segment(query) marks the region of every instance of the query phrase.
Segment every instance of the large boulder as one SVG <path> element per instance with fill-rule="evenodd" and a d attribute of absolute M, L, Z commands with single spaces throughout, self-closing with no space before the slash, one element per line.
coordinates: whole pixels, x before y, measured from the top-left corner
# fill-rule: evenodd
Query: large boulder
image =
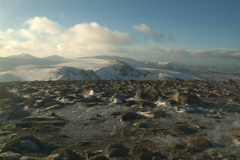
<path fill-rule="evenodd" d="M 156 101 L 159 97 L 161 94 L 159 90 L 155 88 L 149 87 L 142 89 L 138 89 L 136 92 L 136 97 L 146 100 L 151 101 Z"/>
<path fill-rule="evenodd" d="M 176 94 L 172 96 L 172 100 L 182 104 L 198 104 L 200 103 L 200 99 L 198 98 L 199 97 L 193 94 L 191 94 L 179 92 L 177 93 Z"/>

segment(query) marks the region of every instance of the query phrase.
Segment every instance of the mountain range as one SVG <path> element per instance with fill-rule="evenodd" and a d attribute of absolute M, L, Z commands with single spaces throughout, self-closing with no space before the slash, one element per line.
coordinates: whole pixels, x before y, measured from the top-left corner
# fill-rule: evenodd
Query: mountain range
<path fill-rule="evenodd" d="M 23 54 L 6 57 L 0 57 L 0 82 L 22 81 L 26 81 L 45 80 L 43 81 L 52 80 L 101 80 L 171 80 L 178 79 L 187 80 L 191 79 L 206 80 L 222 80 L 231 79 L 239 81 L 240 79 L 240 73 L 235 70 L 232 71 L 219 69 L 212 66 L 192 66 L 176 63 L 171 61 L 167 62 L 145 61 L 138 61 L 131 58 L 115 56 L 108 56 L 104 55 L 100 56 L 71 59 L 65 58 L 57 55 L 41 58 L 35 57 L 29 54 L 25 53 Z"/>

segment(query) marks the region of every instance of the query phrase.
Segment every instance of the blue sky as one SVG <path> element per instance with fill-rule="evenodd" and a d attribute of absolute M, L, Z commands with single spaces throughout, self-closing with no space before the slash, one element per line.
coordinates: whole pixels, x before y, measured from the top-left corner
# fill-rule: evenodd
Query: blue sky
<path fill-rule="evenodd" d="M 175 54 L 179 55 L 186 52 L 192 55 L 223 57 L 230 55 L 233 57 L 240 57 L 240 0 L 0 0 L 0 56 L 6 56 L 23 52 L 35 55 L 42 56 L 53 54 L 72 57 L 79 57 L 89 55 L 94 55 L 105 54 L 139 56 L 143 58 L 163 54 Z M 73 39 L 73 42 L 69 42 Z"/>

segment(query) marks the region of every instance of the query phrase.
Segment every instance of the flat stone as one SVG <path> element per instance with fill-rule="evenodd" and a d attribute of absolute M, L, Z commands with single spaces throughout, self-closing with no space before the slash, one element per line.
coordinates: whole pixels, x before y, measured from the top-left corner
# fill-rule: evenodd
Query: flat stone
<path fill-rule="evenodd" d="M 204 137 L 196 136 L 197 137 L 192 137 L 187 140 L 187 146 L 188 146 L 192 148 L 201 150 L 205 150 L 209 148 L 211 148 L 214 146 L 209 142 L 211 141 L 209 141 L 205 138 Z"/>

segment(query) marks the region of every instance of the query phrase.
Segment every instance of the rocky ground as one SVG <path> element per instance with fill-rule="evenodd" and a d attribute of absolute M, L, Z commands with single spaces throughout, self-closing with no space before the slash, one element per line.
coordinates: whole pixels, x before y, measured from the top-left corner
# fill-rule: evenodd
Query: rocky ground
<path fill-rule="evenodd" d="M 108 81 L 92 80 L 90 81 L 41 81 L 0 83 L 0 159 L 13 160 L 61 160 L 65 159 L 72 160 L 88 159 L 93 160 L 163 160 L 192 159 L 240 159 L 240 82 L 229 80 L 220 82 L 191 80 L 187 81 L 176 80 L 172 81 Z"/>

